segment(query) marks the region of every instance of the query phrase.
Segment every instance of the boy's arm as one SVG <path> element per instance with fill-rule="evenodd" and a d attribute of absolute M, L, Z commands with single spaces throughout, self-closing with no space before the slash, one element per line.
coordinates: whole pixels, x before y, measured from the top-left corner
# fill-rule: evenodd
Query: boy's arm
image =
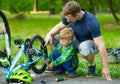
<path fill-rule="evenodd" d="M 72 58 L 72 54 L 75 52 L 73 52 L 74 50 L 72 46 L 70 46 L 62 53 L 63 54 L 54 61 L 52 63 L 53 66 L 57 66 L 63 63 L 64 63 Z"/>
<path fill-rule="evenodd" d="M 47 59 L 48 62 L 52 62 L 53 56 L 53 52 L 57 50 L 60 45 L 61 44 L 57 44 L 56 48 L 55 46 L 54 49 L 52 51 L 49 55 Z"/>

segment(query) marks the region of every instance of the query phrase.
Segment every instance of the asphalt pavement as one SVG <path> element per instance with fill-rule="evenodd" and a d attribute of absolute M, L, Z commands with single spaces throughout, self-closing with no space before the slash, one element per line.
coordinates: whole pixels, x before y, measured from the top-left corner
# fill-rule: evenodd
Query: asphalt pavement
<path fill-rule="evenodd" d="M 67 76 L 65 75 L 55 75 L 46 73 L 40 74 L 39 75 L 34 73 L 31 71 L 32 75 L 31 73 L 33 79 L 32 84 L 120 84 L 120 79 L 113 79 L 112 81 L 108 81 L 101 77 L 87 78 L 84 76 L 79 76 L 75 78 L 67 78 Z M 0 69 L 0 84 L 6 84 L 3 73 L 4 70 L 1 68 Z M 65 77 L 66 79 L 62 81 L 56 82 L 55 79 L 56 78 L 58 77 Z"/>

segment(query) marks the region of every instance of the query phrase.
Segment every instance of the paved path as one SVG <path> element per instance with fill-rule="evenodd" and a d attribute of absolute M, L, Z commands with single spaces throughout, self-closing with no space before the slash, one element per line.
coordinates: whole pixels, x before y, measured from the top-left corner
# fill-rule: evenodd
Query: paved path
<path fill-rule="evenodd" d="M 83 76 L 79 76 L 75 78 L 67 78 L 67 79 L 63 81 L 56 82 L 53 80 L 57 77 L 65 77 L 62 75 L 63 76 L 58 75 L 60 76 L 56 75 L 44 74 L 40 74 L 42 75 L 37 77 L 36 75 L 36 78 L 33 78 L 33 83 L 31 84 L 45 84 L 40 82 L 43 81 L 47 82 L 45 83 L 48 84 L 120 84 L 120 79 L 113 79 L 112 81 L 108 81 L 101 77 L 89 78 L 87 78 Z"/>
<path fill-rule="evenodd" d="M 58 82 L 56 82 L 53 80 L 57 77 L 65 77 L 65 75 L 55 75 L 43 73 L 43 74 L 38 75 L 34 74 L 33 77 L 34 75 L 32 84 L 120 84 L 120 79 L 113 79 L 112 81 L 108 81 L 101 77 L 89 78 L 87 78 L 83 76 L 79 76 L 75 78 L 67 78 L 66 80 Z M 1 75 L 3 73 L 3 69 L 0 68 L 0 80 L 0 84 L 5 84 L 5 82 L 4 75 Z M 44 81 L 46 83 L 41 83 L 41 81 Z"/>

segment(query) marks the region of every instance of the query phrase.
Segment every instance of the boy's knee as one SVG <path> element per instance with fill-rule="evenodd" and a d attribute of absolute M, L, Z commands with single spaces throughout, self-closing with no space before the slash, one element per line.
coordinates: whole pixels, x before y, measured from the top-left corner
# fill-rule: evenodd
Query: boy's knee
<path fill-rule="evenodd" d="M 94 54 L 98 52 L 98 49 L 94 42 L 95 41 L 89 40 L 82 42 L 79 46 L 79 53 L 84 56 L 91 56 L 89 55 Z"/>

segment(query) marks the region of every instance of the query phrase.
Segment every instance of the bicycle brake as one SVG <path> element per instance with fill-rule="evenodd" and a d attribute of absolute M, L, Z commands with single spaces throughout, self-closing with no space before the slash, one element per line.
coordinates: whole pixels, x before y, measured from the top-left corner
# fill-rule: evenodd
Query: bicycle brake
<path fill-rule="evenodd" d="M 15 45 L 21 45 L 23 42 L 23 40 L 21 39 L 15 39 L 14 42 Z"/>
<path fill-rule="evenodd" d="M 26 49 L 26 53 L 29 55 L 31 55 L 35 54 L 35 50 L 31 48 L 27 48 L 29 49 Z"/>

